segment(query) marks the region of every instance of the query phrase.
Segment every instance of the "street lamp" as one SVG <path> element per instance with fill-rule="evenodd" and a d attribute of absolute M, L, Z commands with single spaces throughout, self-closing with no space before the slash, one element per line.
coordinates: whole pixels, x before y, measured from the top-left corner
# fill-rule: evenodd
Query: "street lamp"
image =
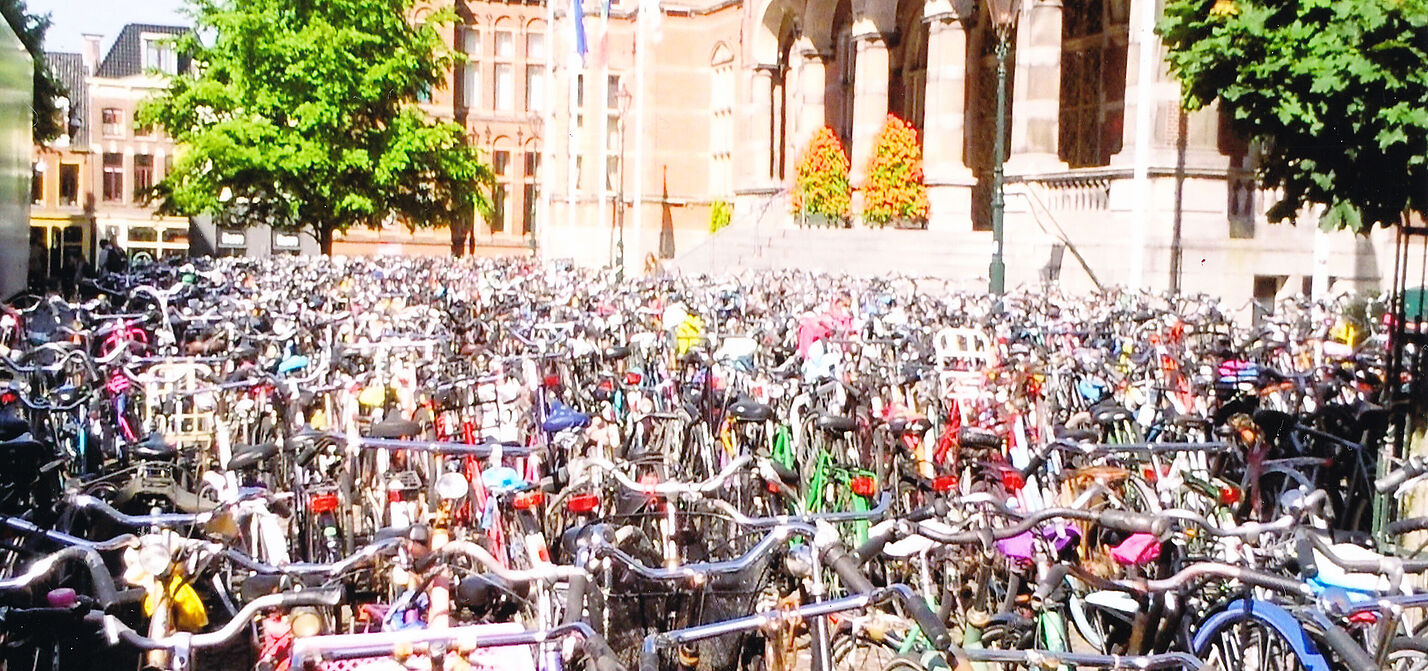
<path fill-rule="evenodd" d="M 990 16 L 997 40 L 995 51 L 997 62 L 997 87 L 991 210 L 993 235 L 995 244 L 994 254 L 989 269 L 989 291 L 995 295 L 1005 294 L 1004 232 L 1003 225 L 1005 204 L 1004 195 L 1004 183 L 1006 91 L 1006 61 L 1010 46 L 1011 34 L 1019 17 L 1020 0 L 989 0 Z"/>
<path fill-rule="evenodd" d="M 625 212 L 624 188 L 625 178 L 625 123 L 626 115 L 632 96 L 621 80 L 617 94 L 619 112 L 618 119 L 619 149 L 616 203 L 619 205 L 615 213 L 615 219 L 618 230 L 616 273 L 617 282 L 623 282 L 625 274 L 624 216 Z"/>

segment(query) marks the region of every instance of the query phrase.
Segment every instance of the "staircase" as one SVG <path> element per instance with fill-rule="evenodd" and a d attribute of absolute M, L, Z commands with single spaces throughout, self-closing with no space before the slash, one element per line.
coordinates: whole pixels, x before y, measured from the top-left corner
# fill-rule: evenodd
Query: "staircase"
<path fill-rule="evenodd" d="M 754 225 L 740 224 L 724 229 L 676 260 L 674 266 L 686 274 L 737 275 L 748 270 L 791 269 L 861 276 L 896 274 L 920 278 L 935 278 L 953 281 L 953 286 L 973 289 L 986 287 L 986 274 L 993 247 L 990 232 L 952 232 L 888 229 L 830 229 L 777 226 L 762 228 Z"/>

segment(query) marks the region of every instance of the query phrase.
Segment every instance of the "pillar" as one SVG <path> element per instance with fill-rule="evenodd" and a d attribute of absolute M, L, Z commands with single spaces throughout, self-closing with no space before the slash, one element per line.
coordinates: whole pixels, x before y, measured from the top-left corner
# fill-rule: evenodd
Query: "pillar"
<path fill-rule="evenodd" d="M 1023 6 L 1021 19 L 1018 26 L 1014 56 L 1012 103 L 1012 125 L 1007 165 L 1008 174 L 1044 172 L 1066 169 L 1058 156 L 1058 125 L 1061 70 L 1062 0 L 1028 0 L 1029 4 Z"/>
<path fill-rule="evenodd" d="M 855 49 L 853 93 L 854 97 L 851 142 L 851 175 L 854 191 L 853 205 L 855 214 L 861 210 L 861 186 L 865 180 L 867 163 L 872 154 L 874 142 L 885 121 L 888 110 L 889 55 L 886 40 L 882 34 L 874 32 L 855 37 Z"/>
<path fill-rule="evenodd" d="M 967 24 L 953 12 L 928 17 L 928 63 L 924 112 L 923 151 L 924 179 L 927 186 L 930 208 L 928 227 L 937 230 L 971 230 L 972 189 L 975 183 L 972 171 L 967 167 L 964 155 L 965 139 Z"/>
<path fill-rule="evenodd" d="M 745 161 L 744 186 L 748 188 L 761 189 L 769 186 L 772 178 L 773 143 L 775 139 L 773 114 L 774 74 L 776 66 L 758 65 L 751 70 L 749 78 L 749 96 L 744 107 L 745 113 L 743 126 L 744 130 Z"/>
<path fill-rule="evenodd" d="M 825 100 L 827 84 L 826 66 L 830 56 L 809 45 L 800 52 L 801 60 L 799 69 L 798 96 L 798 118 L 793 151 L 795 161 L 817 131 L 826 125 Z"/>

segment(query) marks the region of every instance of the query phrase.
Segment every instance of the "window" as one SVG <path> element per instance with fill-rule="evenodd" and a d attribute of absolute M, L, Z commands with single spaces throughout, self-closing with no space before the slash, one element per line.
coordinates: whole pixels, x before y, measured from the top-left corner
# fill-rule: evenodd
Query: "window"
<path fill-rule="evenodd" d="M 508 184 L 500 183 L 493 189 L 492 198 L 492 215 L 489 224 L 489 229 L 491 233 L 498 233 L 505 230 L 506 208 L 506 202 L 509 189 Z"/>
<path fill-rule="evenodd" d="M 529 182 L 524 184 L 523 203 L 522 234 L 527 235 L 532 234 L 534 230 L 539 196 L 537 183 Z"/>
<path fill-rule="evenodd" d="M 531 32 L 526 34 L 526 60 L 531 61 L 545 58 L 545 41 L 543 33 L 535 32 Z"/>
<path fill-rule="evenodd" d="M 584 74 L 577 74 L 576 79 L 576 94 L 575 107 L 576 111 L 575 128 L 578 130 L 584 127 L 583 121 L 584 117 L 584 99 L 585 79 Z"/>
<path fill-rule="evenodd" d="M 79 182 L 79 164 L 61 164 L 60 168 L 59 183 L 60 192 L 59 197 L 61 206 L 74 206 L 78 205 Z"/>
<path fill-rule="evenodd" d="M 539 65 L 527 65 L 526 70 L 525 110 L 533 112 L 540 112 L 544 111 L 545 86 L 544 67 Z"/>
<path fill-rule="evenodd" d="M 152 188 L 154 180 L 154 170 L 153 155 L 139 154 L 133 157 L 133 175 L 134 201 L 139 202 L 146 200 L 148 191 Z"/>
<path fill-rule="evenodd" d="M 505 177 L 509 167 L 510 159 L 510 152 L 507 150 L 496 150 L 493 155 L 493 170 L 497 178 Z"/>
<path fill-rule="evenodd" d="M 123 155 L 118 153 L 104 153 L 103 158 L 103 200 L 109 202 L 123 201 Z"/>
<path fill-rule="evenodd" d="M 44 198 L 44 166 L 40 163 L 34 163 L 32 167 L 31 200 L 33 204 L 42 205 Z"/>
<path fill-rule="evenodd" d="M 540 153 L 533 149 L 524 152 L 523 176 L 529 178 L 535 177 L 538 174 L 540 162 Z"/>
<path fill-rule="evenodd" d="M 104 108 L 102 111 L 102 132 L 105 137 L 123 137 L 122 121 L 123 117 L 122 111 L 118 108 Z"/>
<path fill-rule="evenodd" d="M 514 94 L 513 65 L 509 63 L 495 63 L 494 68 L 495 90 L 495 109 L 502 111 L 510 111 L 514 109 Z"/>
<path fill-rule="evenodd" d="M 1109 165 L 1111 154 L 1120 150 L 1122 143 L 1128 36 L 1128 15 L 1121 6 L 1128 3 L 1106 2 L 1069 3 L 1063 13 L 1062 35 L 1061 78 L 1058 119 L 1058 154 L 1071 168 Z"/>
<path fill-rule="evenodd" d="M 479 107 L 481 101 L 480 90 L 481 85 L 480 70 L 480 33 L 474 28 L 464 28 L 460 30 L 461 40 L 461 52 L 466 56 L 467 60 L 460 68 L 458 96 L 458 106 L 469 108 Z"/>
<path fill-rule="evenodd" d="M 154 128 L 152 123 L 145 123 L 141 122 L 139 113 L 135 110 L 133 117 L 133 125 L 136 137 L 149 137 L 153 135 Z"/>
<path fill-rule="evenodd" d="M 177 73 L 177 55 L 170 40 L 174 38 L 167 36 L 146 36 L 142 38 L 143 69 L 148 70 L 156 70 L 162 73 L 171 75 Z"/>
<path fill-rule="evenodd" d="M 606 189 L 613 191 L 617 189 L 620 182 L 620 164 L 623 132 L 621 102 L 621 77 L 617 75 L 607 75 L 606 90 L 604 103 L 606 118 L 605 159 Z"/>
<path fill-rule="evenodd" d="M 734 113 L 734 105 L 736 98 L 734 57 L 732 52 L 721 44 L 715 51 L 710 99 L 714 101 L 710 126 L 710 179 L 711 193 L 718 197 L 732 196 L 733 186 Z"/>
<path fill-rule="evenodd" d="M 164 171 L 163 175 L 166 177 L 172 173 L 173 169 L 173 155 L 169 154 L 164 157 Z"/>
<path fill-rule="evenodd" d="M 513 34 L 508 30 L 501 30 L 495 33 L 495 57 L 499 59 L 512 59 L 514 55 L 514 45 Z"/>

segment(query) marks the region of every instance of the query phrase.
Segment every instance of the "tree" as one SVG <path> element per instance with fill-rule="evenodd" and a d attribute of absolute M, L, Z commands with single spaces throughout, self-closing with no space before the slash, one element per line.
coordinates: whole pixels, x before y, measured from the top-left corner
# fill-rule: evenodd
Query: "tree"
<path fill-rule="evenodd" d="M 929 208 L 927 191 L 923 181 L 922 162 L 915 129 L 895 115 L 889 114 L 874 144 L 874 150 L 867 167 L 867 179 L 863 189 L 863 218 L 869 224 L 883 226 L 894 219 L 921 220 L 926 218 Z"/>
<path fill-rule="evenodd" d="M 1218 100 L 1238 133 L 1259 145 L 1258 176 L 1265 187 L 1282 189 L 1283 198 L 1268 211 L 1271 221 L 1292 220 L 1296 211 L 1311 203 L 1326 206 L 1322 226 L 1360 231 L 1399 222 L 1407 211 L 1424 212 L 1428 199 L 1428 107 L 1428 0 L 1168 0 L 1157 30 L 1169 50 L 1170 69 L 1181 80 L 1184 106 L 1195 110 Z"/>
<path fill-rule="evenodd" d="M 325 255 L 331 252 L 334 234 L 356 226 L 377 227 L 395 218 L 410 227 L 461 226 L 473 211 L 489 216 L 492 173 L 455 123 L 432 121 L 414 102 L 438 85 L 458 57 L 443 45 L 435 26 L 455 20 L 451 11 L 440 12 L 415 25 L 408 20 L 412 0 L 193 0 L 190 8 L 197 30 L 176 39 L 179 52 L 191 55 L 197 67 L 169 78 L 167 90 L 141 107 L 140 120 L 162 124 L 181 146 L 177 162 L 154 191 L 162 213 L 189 216 L 209 213 L 228 226 L 267 224 L 279 229 L 311 231 Z M 212 35 L 207 45 L 199 35 Z"/>
<path fill-rule="evenodd" d="M 39 16 L 28 13 L 24 0 L 0 0 L 0 11 L 11 28 L 19 38 L 32 58 L 34 66 L 34 80 L 32 98 L 32 120 L 33 142 L 38 144 L 49 142 L 65 132 L 68 119 L 62 119 L 58 111 L 57 99 L 69 95 L 62 83 L 50 72 L 43 48 L 44 37 L 51 23 L 48 15 Z"/>
<path fill-rule="evenodd" d="M 799 161 L 793 193 L 793 206 L 795 213 L 811 214 L 839 220 L 849 217 L 851 206 L 851 185 L 849 177 L 849 162 L 843 150 L 840 140 L 831 128 L 824 127 L 815 134 Z"/>

